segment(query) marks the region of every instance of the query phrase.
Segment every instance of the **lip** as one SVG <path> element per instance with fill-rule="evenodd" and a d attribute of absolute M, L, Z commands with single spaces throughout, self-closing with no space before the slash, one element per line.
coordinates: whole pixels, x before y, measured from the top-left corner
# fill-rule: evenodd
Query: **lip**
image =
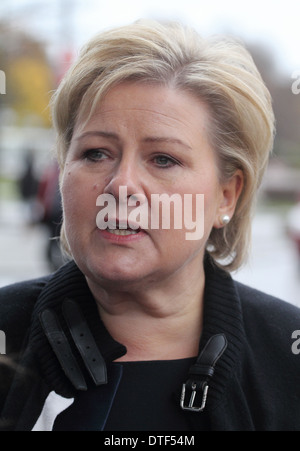
<path fill-rule="evenodd" d="M 107 227 L 110 228 L 114 228 L 116 227 L 122 230 L 130 229 L 135 230 L 142 230 L 142 229 L 139 224 L 132 221 L 128 221 L 127 219 L 109 218 L 111 219 L 107 222 Z"/>
<path fill-rule="evenodd" d="M 129 222 L 127 219 L 110 218 L 110 219 L 107 223 L 107 229 L 97 229 L 102 238 L 109 241 L 114 243 L 123 244 L 132 242 L 140 240 L 148 234 L 140 226 L 139 224 L 132 221 Z M 139 232 L 129 235 L 117 235 L 110 233 L 108 229 L 110 228 L 114 229 L 116 227 L 121 230 L 131 229 Z"/>
<path fill-rule="evenodd" d="M 108 241 L 120 244 L 124 244 L 141 240 L 142 239 L 147 236 L 147 234 L 144 230 L 140 229 L 138 233 L 129 235 L 116 235 L 112 233 L 110 233 L 107 229 L 103 230 L 98 229 L 98 233 L 102 236 L 101 237 Z"/>

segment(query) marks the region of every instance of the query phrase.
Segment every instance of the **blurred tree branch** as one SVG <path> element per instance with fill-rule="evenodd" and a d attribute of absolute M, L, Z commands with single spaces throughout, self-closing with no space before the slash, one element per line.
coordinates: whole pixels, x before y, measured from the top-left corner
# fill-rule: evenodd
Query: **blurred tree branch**
<path fill-rule="evenodd" d="M 247 47 L 251 53 L 256 64 L 266 84 L 270 91 L 273 101 L 273 105 L 276 121 L 276 134 L 274 151 L 275 157 L 279 157 L 282 162 L 294 168 L 300 168 L 300 95 L 295 95 L 292 91 L 292 76 L 289 78 L 281 73 L 272 54 L 265 48 L 261 45 L 254 45 L 249 44 Z M 300 60 L 299 67 L 294 69 L 300 69 Z"/>
<path fill-rule="evenodd" d="M 6 94 L 1 100 L 2 106 L 13 109 L 16 114 L 18 123 L 21 124 L 27 121 L 28 117 L 38 125 L 49 127 L 51 123 L 48 107 L 51 93 L 55 85 L 52 68 L 46 54 L 45 46 L 24 32 L 12 29 L 6 24 L 0 23 L 0 69 L 5 72 L 7 81 Z"/>

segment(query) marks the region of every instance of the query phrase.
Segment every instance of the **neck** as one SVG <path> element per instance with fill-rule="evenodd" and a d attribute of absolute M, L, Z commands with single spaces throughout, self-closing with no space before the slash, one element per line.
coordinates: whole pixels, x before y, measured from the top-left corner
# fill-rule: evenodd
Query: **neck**
<path fill-rule="evenodd" d="M 199 275 L 199 270 L 192 276 L 180 278 L 175 277 L 160 286 L 150 287 L 139 289 L 120 289 L 116 290 L 106 289 L 88 280 L 90 288 L 97 302 L 99 312 L 103 322 L 113 338 L 127 347 L 127 354 L 120 359 L 124 361 L 151 360 L 161 360 L 178 359 L 197 356 L 202 326 L 203 300 L 205 278 L 203 269 Z"/>

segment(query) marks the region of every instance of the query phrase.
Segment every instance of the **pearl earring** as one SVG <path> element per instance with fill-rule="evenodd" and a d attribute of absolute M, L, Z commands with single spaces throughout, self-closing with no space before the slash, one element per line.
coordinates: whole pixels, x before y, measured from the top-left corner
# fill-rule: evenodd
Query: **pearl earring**
<path fill-rule="evenodd" d="M 225 214 L 221 216 L 221 223 L 223 226 L 227 225 L 230 221 L 231 218 L 226 214 Z"/>

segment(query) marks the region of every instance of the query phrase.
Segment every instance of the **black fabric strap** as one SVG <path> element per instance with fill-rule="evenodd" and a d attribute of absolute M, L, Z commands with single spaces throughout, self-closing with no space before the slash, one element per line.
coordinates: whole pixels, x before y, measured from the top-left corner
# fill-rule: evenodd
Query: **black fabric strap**
<path fill-rule="evenodd" d="M 195 412 L 202 412 L 205 408 L 209 385 L 208 384 L 209 380 L 213 377 L 215 369 L 215 365 L 224 352 L 227 346 L 227 341 L 224 334 L 218 334 L 212 336 L 208 341 L 197 359 L 195 364 L 190 367 L 187 383 L 183 384 L 180 404 L 182 409 Z M 189 401 L 187 405 L 186 401 L 186 395 L 189 391 Z M 196 399 L 200 397 L 202 399 Z"/>
<path fill-rule="evenodd" d="M 44 332 L 66 375 L 73 385 L 78 390 L 87 390 L 87 385 L 83 375 L 72 352 L 71 348 L 63 330 L 62 329 L 55 312 L 49 309 L 47 309 L 40 313 L 40 319 Z"/>
<path fill-rule="evenodd" d="M 214 373 L 214 368 L 218 360 L 221 356 L 225 350 L 227 346 L 227 342 L 226 338 L 224 334 L 218 334 L 214 335 L 209 339 L 201 353 L 200 353 L 194 366 L 199 368 L 204 367 L 209 367 Z"/>
<path fill-rule="evenodd" d="M 107 375 L 106 364 L 98 348 L 94 338 L 86 321 L 77 303 L 67 298 L 63 303 L 62 308 L 64 316 L 66 320 L 73 339 L 76 346 L 79 351 L 87 369 L 94 382 L 98 386 L 107 383 Z"/>

